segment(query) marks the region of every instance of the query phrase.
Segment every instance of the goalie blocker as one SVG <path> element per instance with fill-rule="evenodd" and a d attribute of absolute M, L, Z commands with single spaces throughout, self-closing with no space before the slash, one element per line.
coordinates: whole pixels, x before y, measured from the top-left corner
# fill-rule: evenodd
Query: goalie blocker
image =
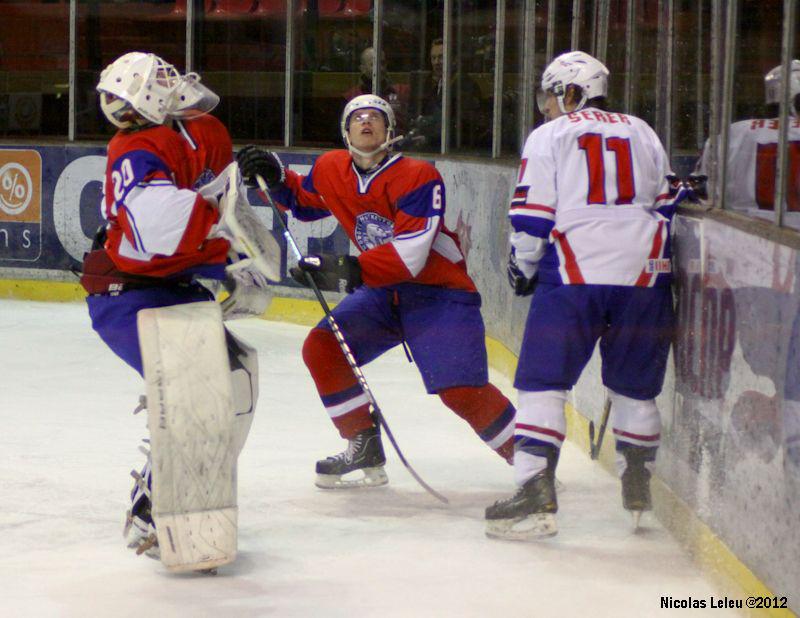
<path fill-rule="evenodd" d="M 162 563 L 172 572 L 213 569 L 234 561 L 237 549 L 237 510 L 236 469 L 237 459 L 249 431 L 258 395 L 257 386 L 258 370 L 256 352 L 224 329 L 219 305 L 210 301 L 139 311 L 138 326 L 147 393 L 152 469 L 152 515 L 156 530 Z"/>

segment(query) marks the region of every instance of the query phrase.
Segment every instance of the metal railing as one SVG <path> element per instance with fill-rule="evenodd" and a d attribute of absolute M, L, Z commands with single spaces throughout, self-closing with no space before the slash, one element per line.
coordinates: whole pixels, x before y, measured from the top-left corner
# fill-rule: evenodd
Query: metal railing
<path fill-rule="evenodd" d="M 705 118 L 703 101 L 708 100 L 708 154 L 711 161 L 709 184 L 713 207 L 726 208 L 725 185 L 728 173 L 727 151 L 729 144 L 728 128 L 733 120 L 734 79 L 741 4 L 738 0 L 695 2 L 697 30 L 693 35 L 697 58 L 693 66 L 696 97 L 693 142 L 701 141 Z M 523 2 L 521 78 L 517 119 L 504 118 L 502 111 L 506 33 L 509 26 L 506 0 L 496 0 L 493 6 L 495 47 L 491 125 L 492 138 L 490 156 L 496 159 L 502 155 L 503 123 L 515 122 L 519 149 L 532 128 L 534 119 L 534 91 L 544 64 L 560 51 L 555 44 L 559 23 L 557 18 L 571 8 L 569 30 L 572 49 L 579 47 L 588 2 L 573 0 L 572 4 L 529 0 Z M 655 79 L 655 128 L 669 154 L 673 155 L 675 23 L 676 8 L 674 0 L 658 0 L 657 65 Z M 775 190 L 775 224 L 783 224 L 790 169 L 788 127 L 792 102 L 789 89 L 790 62 L 796 56 L 797 0 L 784 0 L 782 20 L 781 73 L 783 87 L 780 104 L 780 122 Z M 461 140 L 461 132 L 453 129 L 453 117 L 460 119 L 462 101 L 457 97 L 454 104 L 453 79 L 460 77 L 452 71 L 460 59 L 462 0 L 445 0 L 442 13 L 444 48 L 442 89 L 441 154 L 454 153 Z M 640 61 L 639 21 L 647 0 L 627 0 L 624 7 L 625 43 L 624 74 L 611 77 L 625 80 L 620 108 L 635 115 L 639 109 Z M 294 147 L 295 68 L 297 63 L 297 0 L 287 0 L 283 140 L 284 147 Z M 75 141 L 77 117 L 76 85 L 78 1 L 69 0 L 69 103 L 67 135 L 69 141 Z M 584 34 L 592 42 L 590 51 L 603 61 L 607 53 L 611 4 L 608 0 L 595 0 L 591 5 L 591 31 Z M 372 9 L 374 62 L 372 75 L 374 88 L 381 83 L 385 0 L 374 0 Z M 195 64 L 197 25 L 203 2 L 189 0 L 186 5 L 186 68 L 191 71 Z M 547 24 L 543 53 L 538 50 L 537 27 L 540 21 Z M 703 54 L 710 54 L 710 79 L 703 80 Z M 711 12 L 709 35 L 705 35 L 705 9 Z M 709 81 L 708 99 L 704 89 Z"/>

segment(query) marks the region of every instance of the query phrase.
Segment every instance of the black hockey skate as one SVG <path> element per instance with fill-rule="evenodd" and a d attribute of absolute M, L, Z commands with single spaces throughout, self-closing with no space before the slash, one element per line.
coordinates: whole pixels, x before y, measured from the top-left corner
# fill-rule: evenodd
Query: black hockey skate
<path fill-rule="evenodd" d="M 160 551 L 155 527 L 151 513 L 151 476 L 149 458 L 149 452 L 143 449 L 148 456 L 148 460 L 141 472 L 134 471 L 130 472 L 136 481 L 131 493 L 131 509 L 127 511 L 123 534 L 128 542 L 128 548 L 135 550 L 137 555 L 143 554 L 154 559 L 160 559 Z"/>
<path fill-rule="evenodd" d="M 654 461 L 654 448 L 627 446 L 622 450 L 626 464 L 621 477 L 622 499 L 624 508 L 632 513 L 634 520 L 634 528 L 638 527 L 642 512 L 652 510 L 652 502 L 650 488 L 651 473 L 645 464 Z"/>
<path fill-rule="evenodd" d="M 316 462 L 316 486 L 326 489 L 334 489 L 358 487 L 370 487 L 384 485 L 389 482 L 384 470 L 385 457 L 381 441 L 380 432 L 375 426 L 362 432 L 349 441 L 347 449 L 338 454 Z M 356 477 L 344 478 L 352 473 L 356 473 Z"/>
<path fill-rule="evenodd" d="M 486 509 L 486 535 L 491 538 L 514 540 L 529 540 L 553 536 L 558 533 L 554 515 L 558 509 L 555 485 L 554 470 L 549 467 L 526 482 L 511 498 L 497 502 Z"/>

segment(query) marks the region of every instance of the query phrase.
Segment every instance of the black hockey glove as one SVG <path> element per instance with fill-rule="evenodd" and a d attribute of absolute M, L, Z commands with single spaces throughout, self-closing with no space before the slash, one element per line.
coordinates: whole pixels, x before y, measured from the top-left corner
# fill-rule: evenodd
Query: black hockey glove
<path fill-rule="evenodd" d="M 305 272 L 310 273 L 314 281 L 320 290 L 352 293 L 357 288 L 362 285 L 361 268 L 357 257 L 346 255 L 319 254 L 306 256 L 299 261 L 297 266 L 290 269 L 290 274 L 295 281 L 308 288 Z"/>
<path fill-rule="evenodd" d="M 688 178 L 687 183 L 690 192 L 687 200 L 697 204 L 701 200 L 708 200 L 708 190 L 707 186 L 708 178 L 706 175 L 694 173 L 691 173 Z"/>
<path fill-rule="evenodd" d="M 285 181 L 285 171 L 284 166 L 276 153 L 262 149 L 252 144 L 244 147 L 236 154 L 236 160 L 246 186 L 257 188 L 256 175 L 260 175 L 270 189 L 275 187 Z"/>
<path fill-rule="evenodd" d="M 531 295 L 534 293 L 538 280 L 538 274 L 530 278 L 526 277 L 519 266 L 513 250 L 509 256 L 507 268 L 507 274 L 510 285 L 514 291 L 515 295 L 523 297 Z"/>

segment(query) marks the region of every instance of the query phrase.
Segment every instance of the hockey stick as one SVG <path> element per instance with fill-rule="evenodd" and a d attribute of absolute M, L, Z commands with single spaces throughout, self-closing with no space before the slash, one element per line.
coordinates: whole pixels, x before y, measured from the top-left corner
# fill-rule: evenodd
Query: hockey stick
<path fill-rule="evenodd" d="M 329 325 L 345 357 L 372 409 L 372 417 L 381 426 L 401 461 L 414 479 L 430 494 L 445 504 L 449 503 L 448 499 L 425 482 L 408 462 L 398 445 L 388 425 L 360 368 L 357 364 L 351 351 L 324 297 L 309 271 L 304 271 L 307 284 L 313 291 L 324 312 Z M 288 245 L 290 246 L 298 260 L 302 259 L 302 255 L 297 244 L 283 219 L 282 214 L 268 192 L 268 188 L 264 180 L 259 174 L 255 176 L 260 189 L 273 213 L 273 219 L 278 221 Z"/>
<path fill-rule="evenodd" d="M 595 460 L 598 458 L 602 445 L 603 440 L 610 414 L 611 404 L 611 399 L 607 396 L 605 400 L 603 413 L 599 430 L 597 442 L 595 444 L 594 439 L 595 433 L 594 420 L 590 421 L 589 426 L 590 450 L 590 459 Z"/>

